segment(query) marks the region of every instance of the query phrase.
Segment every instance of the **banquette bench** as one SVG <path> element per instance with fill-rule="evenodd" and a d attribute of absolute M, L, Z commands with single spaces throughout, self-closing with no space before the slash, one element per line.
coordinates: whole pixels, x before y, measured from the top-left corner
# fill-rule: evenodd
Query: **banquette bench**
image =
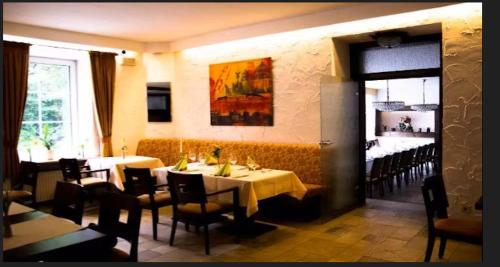
<path fill-rule="evenodd" d="M 320 177 L 320 149 L 319 145 L 313 144 L 293 144 L 233 141 L 189 139 L 183 139 L 182 146 L 184 153 L 192 152 L 197 153 L 210 153 L 213 149 L 214 144 L 220 146 L 222 150 L 221 159 L 227 158 L 231 154 L 238 159 L 238 164 L 244 165 L 246 161 L 247 156 L 251 156 L 261 167 L 293 171 L 305 185 L 308 190 L 304 200 L 320 196 L 322 192 L 322 185 Z M 139 141 L 136 153 L 138 155 L 160 158 L 165 165 L 173 165 L 179 160 L 180 154 L 180 139 L 176 138 L 148 138 Z"/>

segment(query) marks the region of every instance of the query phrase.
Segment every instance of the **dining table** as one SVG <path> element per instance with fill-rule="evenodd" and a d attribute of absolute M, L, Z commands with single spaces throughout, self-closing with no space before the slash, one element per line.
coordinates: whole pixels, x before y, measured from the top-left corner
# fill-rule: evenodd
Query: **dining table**
<path fill-rule="evenodd" d="M 110 175 L 109 182 L 115 185 L 117 189 L 123 191 L 125 190 L 124 186 L 125 176 L 123 171 L 125 167 L 138 168 L 147 168 L 152 169 L 162 167 L 164 166 L 163 162 L 158 158 L 142 156 L 133 156 L 101 157 L 88 159 L 86 164 L 92 169 L 110 169 Z"/>
<path fill-rule="evenodd" d="M 106 246 L 109 237 L 104 234 L 94 230 L 84 227 L 64 218 L 57 217 L 39 210 L 34 209 L 12 201 L 9 208 L 7 216 L 3 218 L 10 224 L 11 236 L 6 236 L 5 231 L 3 237 L 3 257 L 4 261 L 70 261 L 79 259 L 83 260 L 89 256 L 96 255 Z"/>
<path fill-rule="evenodd" d="M 219 167 L 216 165 L 208 165 L 196 162 L 188 164 L 187 170 L 181 171 L 179 173 L 188 173 L 193 174 L 198 173 L 203 175 L 204 184 L 207 192 L 217 191 L 235 187 L 239 187 L 240 206 L 244 209 L 247 218 L 258 212 L 258 201 L 276 196 L 282 194 L 286 194 L 299 200 L 303 198 L 308 190 L 293 171 L 285 170 L 269 169 L 265 168 L 257 170 L 252 170 L 245 166 L 237 165 L 232 165 L 230 175 L 226 177 L 215 175 Z M 173 166 L 154 168 L 151 173 L 156 176 L 158 184 L 166 184 L 168 171 L 174 171 Z M 213 200 L 230 203 L 232 200 L 232 194 L 219 194 L 208 199 Z"/>

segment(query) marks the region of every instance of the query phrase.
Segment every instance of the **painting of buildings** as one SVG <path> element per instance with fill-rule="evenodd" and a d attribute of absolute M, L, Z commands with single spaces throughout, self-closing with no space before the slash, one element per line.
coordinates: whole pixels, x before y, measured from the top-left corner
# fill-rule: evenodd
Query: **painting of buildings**
<path fill-rule="evenodd" d="M 217 64 L 213 64 L 209 66 L 210 87 L 210 99 L 211 125 L 257 126 L 273 126 L 273 92 L 272 69 L 272 62 L 271 58 L 262 58 L 249 60 Z"/>

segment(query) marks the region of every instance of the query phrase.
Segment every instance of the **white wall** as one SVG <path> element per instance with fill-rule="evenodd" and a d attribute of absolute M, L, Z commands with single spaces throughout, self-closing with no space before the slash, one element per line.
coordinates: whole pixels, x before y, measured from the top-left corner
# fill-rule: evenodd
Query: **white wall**
<path fill-rule="evenodd" d="M 382 112 L 381 121 L 381 126 L 386 125 L 389 132 L 392 128 L 396 128 L 396 131 L 399 131 L 399 122 L 401 121 L 401 117 L 407 116 L 411 118 L 411 124 L 415 132 L 418 132 L 420 127 L 422 130 L 422 132 L 426 132 L 427 127 L 429 127 L 431 132 L 435 132 L 435 116 L 433 111 L 424 112 L 410 111 L 397 111 L 393 112 Z"/>
<path fill-rule="evenodd" d="M 390 101 L 404 101 L 407 106 L 415 104 L 421 104 L 423 101 L 422 88 L 423 90 L 423 79 L 426 79 L 425 86 L 425 103 L 440 104 L 439 97 L 439 77 L 426 77 L 424 78 L 398 79 L 389 80 L 389 91 Z M 435 132 L 435 116 L 433 111 L 426 112 L 408 111 L 398 111 L 396 112 L 383 112 L 381 118 L 381 126 L 386 125 L 388 129 L 394 128 L 398 129 L 398 124 L 403 116 L 409 116 L 411 119 L 411 125 L 416 132 L 421 128 L 424 133 L 429 126 L 431 132 Z M 369 128 L 371 132 L 371 125 L 373 117 L 370 115 L 375 113 L 375 109 L 370 105 L 369 101 L 386 101 L 387 94 L 386 91 L 387 85 L 386 80 L 376 80 L 374 81 L 366 81 L 365 86 L 368 88 L 376 89 L 376 100 L 369 100 L 367 95 L 367 138 Z"/>
<path fill-rule="evenodd" d="M 422 91 L 422 80 L 426 78 L 425 87 L 425 102 L 428 103 L 439 104 L 439 77 L 427 77 L 423 78 L 399 79 L 393 79 L 389 80 L 389 91 L 390 101 L 404 101 L 406 105 L 421 104 L 423 100 Z M 365 86 L 369 88 L 379 89 L 377 96 L 377 101 L 386 101 L 387 94 L 386 93 L 386 80 L 377 80 L 375 81 L 366 81 Z"/>
<path fill-rule="evenodd" d="M 304 143 L 316 143 L 320 140 L 319 83 L 321 75 L 328 75 L 331 70 L 331 39 L 327 37 L 292 34 L 273 37 L 259 38 L 186 50 L 175 53 L 175 74 L 172 83 L 172 123 L 148 124 L 147 137 L 175 137 L 211 139 L 242 140 L 273 142 Z M 274 126 L 270 127 L 246 126 L 210 126 L 209 90 L 209 65 L 211 64 L 257 58 L 271 57 L 273 61 L 274 99 Z M 168 77 L 169 73 L 163 76 Z"/>

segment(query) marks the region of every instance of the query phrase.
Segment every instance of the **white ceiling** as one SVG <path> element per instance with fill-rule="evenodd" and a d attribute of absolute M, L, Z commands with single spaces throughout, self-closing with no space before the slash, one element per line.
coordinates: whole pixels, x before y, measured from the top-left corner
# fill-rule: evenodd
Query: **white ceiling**
<path fill-rule="evenodd" d="M 92 34 L 143 42 L 165 42 L 221 30 L 273 20 L 302 15 L 340 7 L 340 6 L 353 5 L 353 3 L 3 3 L 3 20 L 11 22 Z"/>

